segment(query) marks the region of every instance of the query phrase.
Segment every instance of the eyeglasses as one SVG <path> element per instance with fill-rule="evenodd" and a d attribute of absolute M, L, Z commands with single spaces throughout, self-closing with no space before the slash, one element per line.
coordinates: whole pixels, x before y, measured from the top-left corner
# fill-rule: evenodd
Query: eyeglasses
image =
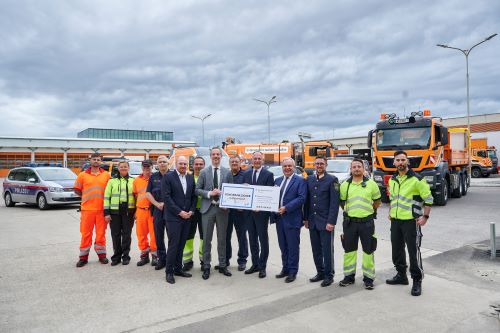
<path fill-rule="evenodd" d="M 314 164 L 319 166 L 324 165 L 325 165 L 325 163 L 319 162 L 320 163 L 316 162 Z"/>

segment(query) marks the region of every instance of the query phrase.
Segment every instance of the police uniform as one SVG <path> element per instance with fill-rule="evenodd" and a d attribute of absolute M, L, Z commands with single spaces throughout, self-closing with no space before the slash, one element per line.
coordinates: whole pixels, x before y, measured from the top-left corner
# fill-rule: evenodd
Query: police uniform
<path fill-rule="evenodd" d="M 390 208 L 391 226 L 392 260 L 396 269 L 401 276 L 406 276 L 407 263 L 406 265 L 405 243 L 408 250 L 410 262 L 410 272 L 413 279 L 419 281 L 424 277 L 420 249 L 422 235 L 420 226 L 416 224 L 416 219 L 423 215 L 423 205 L 429 206 L 433 204 L 433 198 L 429 186 L 425 180 L 416 174 L 413 170 L 409 170 L 406 174 L 401 176 L 397 173 L 392 176 L 389 181 L 389 188 L 391 204 Z"/>
<path fill-rule="evenodd" d="M 357 252 L 359 240 L 361 241 L 363 251 L 362 264 L 362 269 L 365 283 L 372 283 L 375 277 L 374 254 L 377 244 L 377 240 L 375 236 L 375 228 L 374 224 L 375 212 L 373 206 L 374 201 L 380 200 L 381 194 L 378 185 L 371 179 L 364 177 L 362 181 L 358 183 L 354 182 L 352 177 L 343 182 L 340 188 L 340 198 L 343 204 L 344 213 L 343 230 L 341 237 L 342 244 L 345 251 L 344 256 L 344 272 L 345 278 L 340 285 L 346 285 L 345 280 L 348 283 L 354 283 L 357 263 Z"/>
<path fill-rule="evenodd" d="M 339 186 L 338 179 L 334 176 L 326 173 L 320 178 L 313 176 L 308 177 L 307 181 L 308 193 L 306 202 L 304 206 L 304 212 L 305 218 L 308 222 L 308 226 L 313 256 L 318 278 L 329 279 L 333 279 L 334 273 L 334 253 L 333 240 L 334 232 L 326 230 L 326 224 L 336 225 L 339 208 Z"/>
<path fill-rule="evenodd" d="M 164 238 L 166 225 L 163 216 L 163 210 L 158 209 L 155 205 L 151 205 L 152 212 L 154 223 L 154 232 L 156 240 L 158 259 L 157 267 L 161 267 L 166 265 L 166 250 Z M 163 202 L 161 194 L 161 185 L 162 179 L 167 172 L 162 175 L 159 171 L 152 174 L 149 180 L 148 186 L 146 192 L 149 192 L 154 198 L 157 202 Z"/>

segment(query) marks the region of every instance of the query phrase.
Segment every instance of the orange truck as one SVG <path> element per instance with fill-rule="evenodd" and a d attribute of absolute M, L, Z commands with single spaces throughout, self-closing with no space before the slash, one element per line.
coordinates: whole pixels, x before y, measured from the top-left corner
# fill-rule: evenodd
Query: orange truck
<path fill-rule="evenodd" d="M 334 148 L 331 142 L 327 141 L 303 141 L 291 143 L 284 140 L 284 142 L 275 144 L 253 143 L 238 144 L 232 143 L 227 144 L 224 148 L 229 156 L 237 155 L 243 159 L 243 165 L 249 165 L 252 155 L 255 151 L 259 151 L 263 153 L 264 157 L 264 165 L 280 165 L 282 160 L 287 157 L 295 158 L 296 165 L 302 167 L 310 175 L 314 170 L 314 159 L 318 156 L 323 156 L 329 158 L 334 157 Z"/>
<path fill-rule="evenodd" d="M 498 161 L 496 149 L 494 146 L 488 146 L 487 138 L 475 138 L 471 140 L 471 147 L 473 162 L 475 158 L 478 165 L 475 170 L 473 168 L 472 175 L 474 177 L 488 177 L 490 173 L 497 174 L 498 172 Z M 488 172 L 490 166 L 491 168 L 491 172 Z M 491 167 L 489 164 L 491 160 Z"/>
<path fill-rule="evenodd" d="M 467 128 L 446 128 L 442 123 L 442 119 L 438 117 L 432 117 L 429 110 L 412 113 L 409 117 L 399 118 L 394 114 L 382 114 L 381 119 L 376 125 L 375 129 L 370 131 L 368 135 L 368 145 L 373 151 L 373 178 L 381 190 L 383 202 L 389 202 L 387 187 L 388 181 L 396 170 L 394 163 L 394 151 L 402 150 L 407 153 L 412 170 L 424 178 L 430 186 L 436 205 L 445 206 L 449 197 L 459 197 L 466 195 L 470 182 L 468 171 L 470 137 Z"/>

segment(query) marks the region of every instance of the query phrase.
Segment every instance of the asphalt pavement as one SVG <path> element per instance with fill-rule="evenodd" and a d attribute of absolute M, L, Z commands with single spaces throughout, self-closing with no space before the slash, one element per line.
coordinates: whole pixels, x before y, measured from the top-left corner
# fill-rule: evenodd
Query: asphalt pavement
<path fill-rule="evenodd" d="M 164 272 L 155 271 L 151 266 L 139 267 L 135 265 L 139 255 L 134 228 L 130 266 L 113 266 L 100 264 L 95 253 L 91 252 L 88 265 L 77 269 L 79 239 L 79 214 L 74 207 L 60 207 L 47 211 L 39 211 L 36 207 L 21 205 L 9 209 L 0 202 L 0 332 L 32 331 L 43 332 L 167 332 L 322 332 L 327 331 L 370 332 L 500 332 L 500 258 L 492 260 L 485 251 L 488 244 L 490 222 L 495 222 L 500 230 L 500 177 L 494 176 L 487 179 L 473 180 L 467 197 L 450 200 L 447 206 L 432 208 L 430 221 L 423 229 L 422 251 L 425 274 L 422 297 L 411 297 L 410 286 L 388 286 L 383 281 L 393 275 L 387 204 L 379 210 L 376 230 L 379 242 L 376 258 L 377 278 L 373 292 L 363 289 L 359 266 L 356 285 L 343 288 L 337 285 L 342 278 L 342 251 L 339 240 L 341 222 L 336 229 L 335 250 L 335 284 L 325 289 L 308 281 L 315 273 L 307 229 L 302 229 L 299 276 L 295 282 L 287 284 L 273 276 L 281 270 L 279 249 L 274 225 L 269 228 L 271 246 L 267 278 L 261 280 L 255 275 L 246 275 L 236 270 L 234 256 L 231 263 L 232 278 L 213 271 L 209 280 L 203 281 L 198 264 L 193 270 L 193 278 L 177 278 L 175 285 L 166 284 Z M 108 254 L 112 251 L 111 237 L 108 229 Z M 233 249 L 236 256 L 237 242 L 233 234 Z"/>

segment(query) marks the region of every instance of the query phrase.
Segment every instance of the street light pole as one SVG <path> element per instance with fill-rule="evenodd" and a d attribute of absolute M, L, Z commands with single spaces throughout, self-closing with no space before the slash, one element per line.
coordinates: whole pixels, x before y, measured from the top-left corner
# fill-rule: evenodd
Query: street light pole
<path fill-rule="evenodd" d="M 491 39 L 497 35 L 496 33 L 491 35 L 483 40 L 475 44 L 468 49 L 462 49 L 455 47 L 449 46 L 445 44 L 437 44 L 439 47 L 452 49 L 457 50 L 463 53 L 465 57 L 466 63 L 466 79 L 467 101 L 467 126 L 469 135 L 469 139 L 471 135 L 470 120 L 470 105 L 469 82 L 469 65 L 468 58 L 469 60 L 469 55 L 473 48 Z M 471 159 L 470 140 L 469 143 L 469 156 L 468 167 L 469 179 L 471 176 Z"/>
<path fill-rule="evenodd" d="M 204 123 L 205 119 L 206 119 L 212 115 L 213 114 L 207 114 L 200 116 L 196 116 L 192 115 L 192 117 L 197 119 L 201 120 L 202 128 L 202 146 L 205 146 L 205 142 L 204 127 Z"/>
<path fill-rule="evenodd" d="M 273 96 L 269 101 L 265 101 L 258 99 L 254 98 L 255 101 L 261 102 L 267 105 L 268 121 L 268 143 L 271 143 L 270 126 L 270 104 L 275 103 L 276 101 L 276 96 Z"/>

